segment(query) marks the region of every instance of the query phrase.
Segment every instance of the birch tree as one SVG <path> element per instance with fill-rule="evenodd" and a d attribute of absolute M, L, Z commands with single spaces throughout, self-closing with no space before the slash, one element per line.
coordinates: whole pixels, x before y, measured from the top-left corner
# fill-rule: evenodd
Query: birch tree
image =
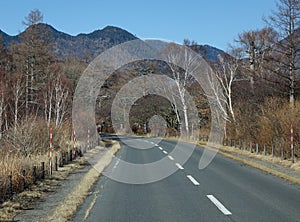
<path fill-rule="evenodd" d="M 240 55 L 239 50 L 237 51 L 233 51 L 232 54 L 236 56 L 225 56 L 226 57 L 219 56 L 219 61 L 214 67 L 214 71 L 208 77 L 208 82 L 210 86 L 211 90 L 211 95 L 206 95 L 212 103 L 211 105 L 217 107 L 215 110 L 219 112 L 217 116 L 223 118 L 227 122 L 233 123 L 234 129 L 236 126 L 236 117 L 234 109 L 233 98 L 234 97 L 233 90 L 233 84 L 235 81 L 242 80 L 239 77 L 240 60 L 237 56 Z M 225 126 L 225 138 L 227 137 L 226 130 Z"/>
<path fill-rule="evenodd" d="M 58 75 L 55 80 L 54 87 L 55 110 L 55 122 L 56 126 L 61 125 L 66 115 L 68 106 L 68 99 L 70 95 L 70 83 L 68 83 L 68 80 L 61 75 Z"/>
<path fill-rule="evenodd" d="M 196 59 L 186 46 L 183 54 L 182 51 L 178 52 L 175 45 L 172 43 L 170 43 L 166 50 L 167 52 L 166 61 L 167 61 L 171 71 L 171 75 L 175 82 L 176 88 L 177 89 L 180 103 L 181 105 L 174 103 L 175 108 L 182 107 L 184 128 L 187 136 L 189 135 L 189 129 L 188 110 L 188 106 L 186 98 L 187 89 L 188 85 L 193 78 L 192 78 L 195 67 L 195 63 Z M 182 68 L 177 66 L 174 64 L 182 64 Z M 181 124 L 181 120 L 179 120 L 179 124 Z"/>
<path fill-rule="evenodd" d="M 2 72 L 0 68 L 0 140 L 2 139 L 3 125 L 5 121 L 4 118 L 4 114 L 7 106 L 5 98 L 6 96 L 6 89 L 4 79 L 4 75 L 3 70 Z"/>
<path fill-rule="evenodd" d="M 17 71 L 16 70 L 10 81 L 10 87 L 12 95 L 12 105 L 11 109 L 13 114 L 13 121 L 14 135 L 16 135 L 17 129 L 19 123 L 19 119 L 20 113 L 22 110 L 24 104 L 24 100 L 22 100 L 22 99 L 24 95 L 24 81 L 21 74 Z"/>
<path fill-rule="evenodd" d="M 71 81 L 64 76 L 61 69 L 62 69 L 60 65 L 56 64 L 51 66 L 49 72 L 49 78 L 47 83 L 45 86 L 42 94 L 44 106 L 44 115 L 48 125 L 49 126 L 52 119 L 54 120 L 56 126 L 62 124 L 66 116 L 69 111 L 70 100 L 72 89 L 72 85 Z"/>
<path fill-rule="evenodd" d="M 2 41 L 2 37 L 0 34 L 0 140 L 1 140 L 3 132 L 3 126 L 5 122 L 4 115 L 5 117 L 5 111 L 7 106 L 6 99 L 6 89 L 7 91 L 6 79 L 7 55 L 7 53 Z"/>

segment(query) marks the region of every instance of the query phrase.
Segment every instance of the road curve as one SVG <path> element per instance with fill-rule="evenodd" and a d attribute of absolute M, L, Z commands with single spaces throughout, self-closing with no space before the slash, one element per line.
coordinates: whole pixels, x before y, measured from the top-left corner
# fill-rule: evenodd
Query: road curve
<path fill-rule="evenodd" d="M 193 154 L 185 164 L 180 164 L 171 153 L 177 142 L 164 140 L 160 141 L 153 138 L 134 138 L 133 142 L 138 148 L 150 143 L 152 147 L 148 149 L 137 149 L 121 142 L 121 149 L 116 156 L 125 161 L 133 163 L 148 163 L 165 158 L 178 169 L 174 174 L 160 181 L 141 185 L 120 183 L 103 176 L 99 178 L 90 195 L 79 209 L 72 221 L 103 221 L 107 222 L 126 221 L 173 221 L 207 221 L 211 222 L 216 221 L 287 221 L 300 221 L 300 186 L 296 185 L 225 157 L 217 155 L 211 164 L 204 170 L 198 170 L 198 164 L 204 149 L 198 147 L 194 150 Z M 114 160 L 109 167 L 118 169 L 119 165 Z M 184 153 L 185 145 L 180 147 Z"/>

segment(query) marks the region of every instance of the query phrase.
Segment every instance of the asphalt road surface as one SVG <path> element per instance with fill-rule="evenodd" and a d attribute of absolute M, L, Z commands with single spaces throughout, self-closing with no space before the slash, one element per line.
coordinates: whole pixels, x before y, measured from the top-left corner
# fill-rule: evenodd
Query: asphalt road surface
<path fill-rule="evenodd" d="M 135 138 L 130 141 L 138 147 L 148 147 L 150 143 L 152 148 L 144 149 L 133 148 L 121 142 L 122 149 L 117 153 L 117 157 L 125 161 L 137 164 L 145 164 L 164 159 L 177 168 L 176 172 L 164 179 L 146 184 L 128 184 L 115 181 L 105 176 L 101 176 L 88 197 L 75 216 L 73 221 L 83 221 L 85 216 L 86 221 L 122 222 L 159 221 L 169 222 L 178 221 L 182 222 L 203 221 L 213 222 L 218 221 L 236 221 L 240 222 L 253 221 L 291 222 L 300 221 L 300 186 L 288 182 L 253 168 L 219 155 L 217 155 L 209 166 L 203 170 L 198 169 L 199 160 L 203 152 L 202 148 L 196 147 L 192 155 L 185 164 L 180 164 L 172 153 L 176 142 L 146 138 Z M 121 164 L 116 160 L 111 163 L 110 168 L 122 173 Z M 181 146 L 182 151 L 189 149 L 187 144 Z"/>

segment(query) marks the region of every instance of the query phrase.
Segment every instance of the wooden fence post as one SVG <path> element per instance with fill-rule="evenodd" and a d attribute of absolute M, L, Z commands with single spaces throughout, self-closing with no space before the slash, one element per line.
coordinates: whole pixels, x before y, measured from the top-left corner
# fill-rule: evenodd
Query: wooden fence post
<path fill-rule="evenodd" d="M 9 199 L 12 200 L 13 194 L 13 188 L 12 175 L 9 175 L 8 180 L 8 187 Z"/>
<path fill-rule="evenodd" d="M 33 173 L 32 174 L 33 178 L 33 182 L 35 185 L 37 178 L 36 166 L 33 166 Z"/>
<path fill-rule="evenodd" d="M 73 159 L 73 154 L 71 149 L 70 151 L 70 154 L 69 159 L 71 163 Z"/>
<path fill-rule="evenodd" d="M 58 171 L 58 158 L 59 157 L 55 156 L 55 171 Z"/>
<path fill-rule="evenodd" d="M 26 172 L 24 169 L 22 172 L 22 190 L 24 191 L 25 190 L 27 186 L 26 181 Z"/>
<path fill-rule="evenodd" d="M 63 158 L 64 160 L 63 154 L 61 151 L 60 156 L 59 167 L 63 167 L 64 163 L 64 161 Z"/>
<path fill-rule="evenodd" d="M 65 152 L 65 164 L 68 164 L 69 159 L 68 156 L 69 155 L 68 152 Z"/>
<path fill-rule="evenodd" d="M 41 169 L 42 173 L 41 171 L 42 175 L 41 173 L 41 179 L 45 179 L 45 162 L 42 162 L 41 165 Z"/>

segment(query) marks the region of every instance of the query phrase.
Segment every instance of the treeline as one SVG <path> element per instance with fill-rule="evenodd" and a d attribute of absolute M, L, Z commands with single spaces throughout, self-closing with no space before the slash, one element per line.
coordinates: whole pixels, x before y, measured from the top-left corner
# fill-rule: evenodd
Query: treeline
<path fill-rule="evenodd" d="M 277 3 L 277 9 L 268 18 L 263 18 L 267 26 L 261 29 L 245 31 L 241 33 L 230 47 L 229 52 L 230 56 L 225 56 L 221 57 L 218 64 L 214 65 L 215 70 L 215 74 L 222 88 L 223 93 L 221 98 L 215 98 L 216 101 L 224 101 L 226 107 L 223 116 L 227 123 L 225 138 L 234 138 L 269 145 L 274 145 L 285 148 L 288 157 L 291 152 L 290 145 L 290 128 L 292 123 L 294 130 L 294 137 L 296 153 L 299 155 L 299 132 L 300 128 L 299 105 L 297 98 L 300 94 L 300 75 L 299 71 L 300 65 L 300 0 L 279 0 Z"/>
<path fill-rule="evenodd" d="M 9 142 L 10 148 L 24 150 L 30 144 L 25 144 L 28 139 L 31 146 L 34 142 L 40 149 L 47 149 L 48 137 L 46 132 L 45 138 L 38 138 L 40 132 L 48 131 L 50 126 L 58 128 L 63 127 L 67 124 L 71 127 L 70 117 L 71 113 L 72 97 L 77 80 L 85 68 L 85 64 L 75 58 L 69 58 L 61 59 L 56 57 L 49 32 L 40 25 L 43 20 L 43 16 L 39 10 L 32 10 L 22 23 L 26 26 L 26 30 L 22 34 L 17 42 L 13 42 L 9 46 L 5 46 L 0 35 L 0 141 L 2 138 L 2 143 Z M 47 143 L 39 144 L 35 142 L 41 140 L 47 141 Z M 45 147 L 41 148 L 41 145 L 46 145 Z"/>

